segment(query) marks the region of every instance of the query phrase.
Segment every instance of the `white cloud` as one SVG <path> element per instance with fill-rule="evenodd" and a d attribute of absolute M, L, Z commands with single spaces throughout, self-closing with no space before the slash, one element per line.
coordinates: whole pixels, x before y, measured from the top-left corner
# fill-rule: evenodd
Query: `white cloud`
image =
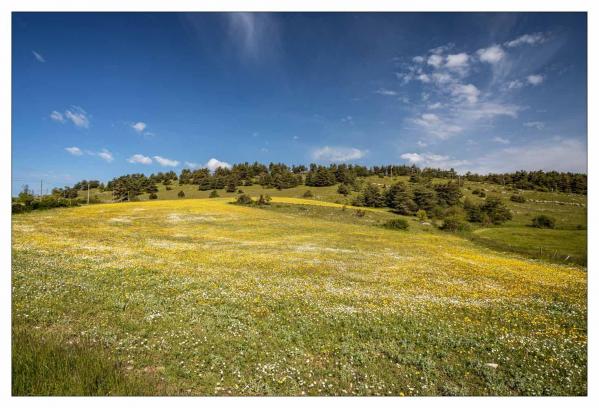
<path fill-rule="evenodd" d="M 482 119 L 491 119 L 498 116 L 504 116 L 516 118 L 521 107 L 514 105 L 491 102 L 484 102 L 469 108 L 465 108 L 458 111 L 458 115 L 466 120 L 476 121 Z"/>
<path fill-rule="evenodd" d="M 487 62 L 485 63 L 495 64 L 502 60 L 505 56 L 505 53 L 502 48 L 498 45 L 494 45 L 487 48 L 477 50 L 477 54 L 481 62 Z"/>
<path fill-rule="evenodd" d="M 76 106 L 72 106 L 71 109 L 65 111 L 64 116 L 72 122 L 75 126 L 83 128 L 89 128 L 89 119 L 87 113 L 81 108 Z"/>
<path fill-rule="evenodd" d="M 444 73 L 436 72 L 432 74 L 432 78 L 434 81 L 438 86 L 449 83 L 454 81 L 454 80 L 450 74 Z"/>
<path fill-rule="evenodd" d="M 431 80 L 429 76 L 429 75 L 423 73 L 418 76 L 417 79 L 424 83 L 429 83 Z"/>
<path fill-rule="evenodd" d="M 225 14 L 228 21 L 228 33 L 231 41 L 238 50 L 243 58 L 255 61 L 277 50 L 279 41 L 279 30 L 275 18 L 269 13 L 236 12 Z"/>
<path fill-rule="evenodd" d="M 417 143 L 418 146 L 423 148 L 428 146 L 428 144 L 420 140 L 418 140 Z"/>
<path fill-rule="evenodd" d="M 523 45 L 536 45 L 545 42 L 547 38 L 546 34 L 538 32 L 539 33 L 527 34 L 523 35 L 514 40 L 506 42 L 504 45 L 510 48 L 517 47 Z"/>
<path fill-rule="evenodd" d="M 433 54 L 431 55 L 430 55 L 427 61 L 428 64 L 436 68 L 439 68 L 443 63 L 443 57 L 437 54 Z"/>
<path fill-rule="evenodd" d="M 530 121 L 532 122 L 527 122 L 523 123 L 523 126 L 531 128 L 534 128 L 538 130 L 542 130 L 545 126 L 545 123 L 540 121 Z"/>
<path fill-rule="evenodd" d="M 109 163 L 113 161 L 114 160 L 113 155 L 111 152 L 106 149 L 102 149 L 101 151 L 96 154 L 102 159 Z"/>
<path fill-rule="evenodd" d="M 65 148 L 66 151 L 72 155 L 79 156 L 83 155 L 83 153 L 79 147 L 73 146 L 74 147 L 69 147 Z"/>
<path fill-rule="evenodd" d="M 389 96 L 393 96 L 397 95 L 397 92 L 395 91 L 383 88 L 379 88 L 375 93 L 380 95 Z"/>
<path fill-rule="evenodd" d="M 541 75 L 536 74 L 534 75 L 529 75 L 527 78 L 528 83 L 529 83 L 534 86 L 539 85 L 544 81 L 544 77 Z"/>
<path fill-rule="evenodd" d="M 36 60 L 42 63 L 45 63 L 46 61 L 42 55 L 37 52 L 33 50 L 32 49 L 32 54 L 33 54 Z"/>
<path fill-rule="evenodd" d="M 153 156 L 153 157 L 159 165 L 163 166 L 164 167 L 174 167 L 178 166 L 179 162 L 179 161 L 166 158 L 159 156 Z"/>
<path fill-rule="evenodd" d="M 432 153 L 403 153 L 400 157 L 410 163 L 425 167 L 446 168 L 458 167 L 464 165 L 469 162 L 465 160 L 459 160 L 451 159 L 450 156 L 444 155 L 440 155 Z"/>
<path fill-rule="evenodd" d="M 509 144 L 511 143 L 510 140 L 499 136 L 492 138 L 492 141 L 501 144 Z"/>
<path fill-rule="evenodd" d="M 147 125 L 146 123 L 142 122 L 137 122 L 132 124 L 131 125 L 131 126 L 136 132 L 141 133 L 146 129 Z"/>
<path fill-rule="evenodd" d="M 461 99 L 465 99 L 467 101 L 471 104 L 477 103 L 480 92 L 477 87 L 472 84 L 466 84 L 468 85 L 460 84 L 455 84 L 451 90 L 451 94 Z"/>
<path fill-rule="evenodd" d="M 212 158 L 203 166 L 208 169 L 212 172 L 219 168 L 229 168 L 233 167 L 229 163 L 213 158 Z"/>
<path fill-rule="evenodd" d="M 326 146 L 317 149 L 312 152 L 312 157 L 314 160 L 334 162 L 344 162 L 353 160 L 357 160 L 364 157 L 367 153 L 367 151 L 351 147 L 337 147 Z"/>
<path fill-rule="evenodd" d="M 427 109 L 432 110 L 434 110 L 442 108 L 443 106 L 440 102 L 436 102 L 436 103 L 429 104 L 427 107 Z"/>
<path fill-rule="evenodd" d="M 508 89 L 517 89 L 522 88 L 524 84 L 519 80 L 513 80 L 509 82 L 508 83 L 507 85 Z"/>
<path fill-rule="evenodd" d="M 478 173 L 501 172 L 511 172 L 521 170 L 535 170 L 573 172 L 587 172 L 587 150 L 585 144 L 581 141 L 573 138 L 559 139 L 545 140 L 524 145 L 503 148 L 497 151 L 491 152 L 481 157 L 467 169 Z"/>
<path fill-rule="evenodd" d="M 53 111 L 50 115 L 50 118 L 55 121 L 62 123 L 64 123 L 65 120 L 63 114 L 57 111 Z"/>
<path fill-rule="evenodd" d="M 468 54 L 464 53 L 460 53 L 458 54 L 453 54 L 447 55 L 447 61 L 445 67 L 451 70 L 462 72 L 468 67 L 469 59 Z"/>
<path fill-rule="evenodd" d="M 353 118 L 351 115 L 347 115 L 347 116 L 341 118 L 340 121 L 343 123 L 347 123 L 351 125 L 354 125 Z"/>
<path fill-rule="evenodd" d="M 412 58 L 412 61 L 419 64 L 423 63 L 425 60 L 425 58 L 421 56 L 416 56 Z"/>
<path fill-rule="evenodd" d="M 419 126 L 431 136 L 444 140 L 462 131 L 462 128 L 446 120 L 441 118 L 437 115 L 432 113 L 426 113 L 412 120 L 412 122 Z"/>
<path fill-rule="evenodd" d="M 141 154 L 134 154 L 134 155 L 130 157 L 130 158 L 126 160 L 130 163 L 139 164 L 143 164 L 147 165 L 152 164 L 152 160 L 150 157 L 144 156 Z"/>

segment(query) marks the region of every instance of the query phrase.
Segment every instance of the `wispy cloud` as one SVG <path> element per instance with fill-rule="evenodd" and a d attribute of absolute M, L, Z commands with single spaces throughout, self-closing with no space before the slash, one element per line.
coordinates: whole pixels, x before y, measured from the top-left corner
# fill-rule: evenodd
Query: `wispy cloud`
<path fill-rule="evenodd" d="M 76 156 L 80 156 L 84 154 L 83 153 L 81 149 L 79 147 L 73 146 L 74 147 L 69 147 L 65 148 L 66 151 L 72 155 Z"/>
<path fill-rule="evenodd" d="M 147 124 L 143 122 L 135 122 L 130 125 L 132 129 L 133 129 L 138 133 L 143 133 L 147 126 Z"/>
<path fill-rule="evenodd" d="M 47 62 L 46 61 L 44 57 L 39 53 L 33 50 L 32 49 L 32 53 L 37 61 L 43 63 Z"/>
<path fill-rule="evenodd" d="M 536 128 L 534 129 L 540 130 L 544 129 L 545 125 L 545 123 L 540 121 L 529 121 L 531 122 L 527 122 L 523 123 L 523 126 L 531 128 Z"/>
<path fill-rule="evenodd" d="M 339 147 L 326 146 L 319 148 L 315 149 L 312 153 L 312 158 L 317 161 L 338 162 L 345 162 L 353 160 L 357 160 L 363 158 L 367 154 L 367 150 L 362 150 L 357 148 L 351 147 Z"/>
<path fill-rule="evenodd" d="M 510 140 L 499 136 L 497 136 L 492 139 L 493 142 L 501 144 L 509 144 L 511 143 Z"/>
<path fill-rule="evenodd" d="M 80 107 L 76 106 L 72 106 L 70 110 L 66 110 L 64 116 L 74 124 L 75 126 L 83 128 L 88 128 L 90 123 L 89 118 L 87 112 Z"/>
<path fill-rule="evenodd" d="M 106 149 L 102 149 L 101 151 L 97 153 L 98 157 L 99 157 L 109 163 L 113 161 L 114 159 L 113 154 L 109 151 Z"/>
<path fill-rule="evenodd" d="M 384 88 L 380 88 L 373 93 L 375 93 L 380 95 L 389 96 L 395 96 L 399 94 L 395 91 Z"/>
<path fill-rule="evenodd" d="M 535 74 L 533 75 L 529 75 L 527 78 L 528 83 L 534 86 L 539 85 L 544 82 L 544 78 L 545 79 L 543 75 Z"/>
<path fill-rule="evenodd" d="M 544 33 L 538 32 L 531 34 L 525 34 L 513 40 L 509 41 L 504 44 L 507 47 L 512 48 L 524 45 L 535 45 L 540 44 L 546 41 L 548 37 L 548 35 Z"/>
<path fill-rule="evenodd" d="M 152 164 L 152 160 L 150 157 L 142 155 L 143 154 L 134 154 L 134 155 L 130 157 L 130 158 L 126 160 L 130 163 L 137 164 L 142 164 L 147 165 Z"/>
<path fill-rule="evenodd" d="M 450 156 L 446 155 L 440 155 L 432 153 L 405 153 L 400 155 L 400 159 L 401 158 L 407 161 L 411 164 L 414 164 L 423 167 L 448 168 L 458 167 L 464 165 L 469 162 L 465 160 L 458 160 L 450 158 Z"/>
<path fill-rule="evenodd" d="M 179 161 L 166 158 L 159 156 L 153 156 L 153 157 L 159 165 L 163 166 L 164 167 L 175 167 L 179 165 Z"/>
<path fill-rule="evenodd" d="M 489 46 L 491 47 L 477 50 L 477 54 L 481 62 L 483 62 L 491 64 L 495 64 L 499 62 L 504 59 L 506 54 L 501 47 L 502 46 L 496 45 Z"/>
<path fill-rule="evenodd" d="M 229 37 L 234 47 L 238 49 L 242 58 L 247 60 L 258 61 L 263 57 L 271 56 L 275 51 L 278 46 L 279 40 L 279 29 L 274 16 L 268 13 L 235 12 L 233 13 L 226 13 Z"/>
<path fill-rule="evenodd" d="M 61 123 L 65 123 L 67 119 L 72 122 L 75 126 L 82 128 L 88 128 L 90 124 L 89 114 L 82 108 L 78 106 L 72 106 L 63 113 L 55 110 L 51 112 L 50 117 L 52 120 Z"/>
<path fill-rule="evenodd" d="M 53 111 L 50 115 L 50 118 L 55 121 L 62 123 L 64 123 L 65 120 L 63 114 L 57 111 Z"/>

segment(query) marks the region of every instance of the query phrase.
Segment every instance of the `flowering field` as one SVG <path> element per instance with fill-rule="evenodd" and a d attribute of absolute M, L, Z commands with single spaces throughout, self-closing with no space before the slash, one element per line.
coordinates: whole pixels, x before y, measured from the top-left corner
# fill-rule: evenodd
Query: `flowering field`
<path fill-rule="evenodd" d="M 13 332 L 26 333 L 35 339 L 60 339 L 61 347 L 84 345 L 90 354 L 107 352 L 125 377 L 148 380 L 146 393 L 213 395 L 582 395 L 587 393 L 586 268 L 537 261 L 484 249 L 465 239 L 432 230 L 393 231 L 375 226 L 341 221 L 233 205 L 228 198 L 107 204 L 13 215 Z M 281 198 L 286 204 L 307 205 L 316 201 Z M 344 211 L 340 204 L 326 203 L 330 210 Z M 121 388 L 106 393 L 130 393 Z"/>

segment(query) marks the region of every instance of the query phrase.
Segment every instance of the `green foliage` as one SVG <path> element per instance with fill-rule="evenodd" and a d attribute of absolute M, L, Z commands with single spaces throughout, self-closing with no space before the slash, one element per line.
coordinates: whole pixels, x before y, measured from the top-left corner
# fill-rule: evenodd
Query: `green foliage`
<path fill-rule="evenodd" d="M 420 221 L 424 222 L 427 218 L 427 212 L 425 210 L 421 209 L 417 211 L 416 215 Z"/>
<path fill-rule="evenodd" d="M 241 194 L 243 195 L 239 195 L 236 200 L 236 204 L 245 205 L 250 205 L 254 203 L 254 202 L 250 196 L 246 194 Z"/>
<path fill-rule="evenodd" d="M 152 192 L 151 194 L 150 192 L 149 199 L 152 200 L 158 199 L 158 197 L 156 193 Z"/>
<path fill-rule="evenodd" d="M 400 218 L 396 218 L 388 221 L 383 224 L 383 227 L 390 229 L 405 230 L 407 230 L 409 226 L 408 222 L 405 220 Z"/>
<path fill-rule="evenodd" d="M 260 206 L 265 205 L 269 205 L 272 199 L 271 198 L 269 195 L 263 195 L 261 194 L 256 202 L 256 204 Z"/>
<path fill-rule="evenodd" d="M 356 217 L 361 218 L 365 216 L 366 215 L 366 211 L 362 209 L 357 209 L 355 213 Z"/>
<path fill-rule="evenodd" d="M 554 229 L 556 223 L 555 218 L 545 215 L 542 214 L 537 216 L 532 219 L 532 226 L 537 228 L 541 228 Z"/>
<path fill-rule="evenodd" d="M 461 232 L 470 230 L 470 225 L 458 216 L 450 216 L 444 219 L 440 229 L 447 231 L 454 232 Z"/>
<path fill-rule="evenodd" d="M 437 198 L 438 194 L 434 190 L 427 186 L 418 184 L 413 188 L 414 201 L 418 209 L 422 209 L 429 212 L 436 206 L 438 201 Z"/>
<path fill-rule="evenodd" d="M 185 197 L 185 193 L 182 189 L 181 191 L 179 191 L 177 195 L 179 199 L 180 198 L 184 198 Z"/>
<path fill-rule="evenodd" d="M 337 193 L 346 196 L 350 194 L 350 187 L 346 184 L 341 184 L 338 186 Z"/>
<path fill-rule="evenodd" d="M 354 205 L 358 206 L 373 207 L 380 207 L 384 206 L 385 202 L 383 195 L 382 195 L 379 187 L 374 184 L 370 183 L 366 185 L 364 190 L 354 201 Z"/>
<path fill-rule="evenodd" d="M 526 198 L 524 196 L 517 194 L 513 194 L 515 195 L 511 195 L 510 200 L 510 201 L 520 203 L 524 203 L 526 202 Z"/>
<path fill-rule="evenodd" d="M 460 188 L 456 182 L 447 182 L 449 183 L 435 185 L 434 188 L 437 198 L 437 203 L 442 206 L 445 207 L 453 206 L 459 203 L 462 196 L 463 195 Z"/>
<path fill-rule="evenodd" d="M 411 192 L 407 188 L 406 184 L 402 182 L 399 182 L 392 185 L 385 193 L 385 202 L 387 206 L 391 208 L 397 213 L 404 215 L 412 215 L 417 210 L 417 206 L 413 200 Z"/>
<path fill-rule="evenodd" d="M 209 198 L 215 198 L 219 197 L 218 191 L 216 190 L 212 190 L 209 196 Z"/>
<path fill-rule="evenodd" d="M 313 193 L 309 190 L 306 190 L 303 194 L 302 196 L 305 198 L 311 198 L 313 197 Z"/>
<path fill-rule="evenodd" d="M 504 223 L 504 222 L 512 219 L 512 214 L 510 210 L 501 199 L 494 197 L 489 197 L 480 204 L 473 204 L 470 200 L 466 199 L 464 206 L 469 221 L 482 223 L 484 225 L 490 223 L 497 225 Z"/>

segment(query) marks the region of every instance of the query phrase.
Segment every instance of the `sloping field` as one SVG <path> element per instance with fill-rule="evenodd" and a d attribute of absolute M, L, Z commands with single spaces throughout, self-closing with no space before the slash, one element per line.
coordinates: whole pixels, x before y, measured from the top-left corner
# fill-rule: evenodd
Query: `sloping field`
<path fill-rule="evenodd" d="M 35 336 L 64 339 L 65 344 L 88 344 L 91 351 L 108 350 L 127 376 L 150 376 L 160 382 L 160 392 L 172 394 L 295 395 L 309 394 L 416 395 L 461 394 L 586 395 L 586 277 L 586 269 L 532 261 L 483 249 L 466 240 L 448 234 L 389 230 L 373 226 L 356 225 L 228 204 L 229 198 L 111 204 L 13 215 L 13 328 Z"/>

